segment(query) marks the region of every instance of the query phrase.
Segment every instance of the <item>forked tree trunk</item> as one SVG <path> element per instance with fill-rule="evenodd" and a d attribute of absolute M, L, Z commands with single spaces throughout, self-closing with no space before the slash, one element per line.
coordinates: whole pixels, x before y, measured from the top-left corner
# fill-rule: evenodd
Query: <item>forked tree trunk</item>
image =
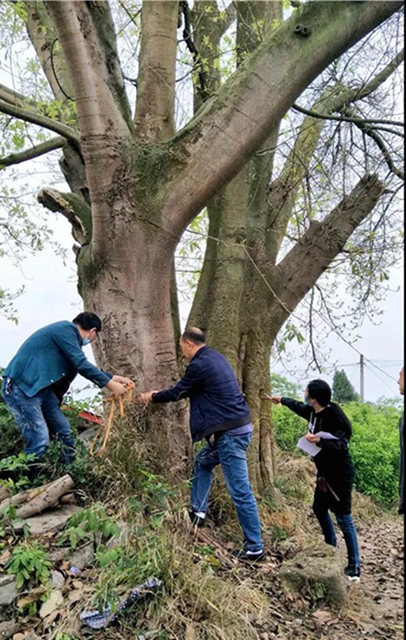
<path fill-rule="evenodd" d="M 260 393 L 268 388 L 267 365 L 274 335 L 289 314 L 374 205 L 383 188 L 374 177 L 367 177 L 354 198 L 354 215 L 348 211 L 348 201 L 344 199 L 346 218 L 341 210 L 342 231 L 337 240 L 328 223 L 309 233 L 279 268 L 271 258 L 260 276 L 253 265 L 271 257 L 266 253 L 266 202 L 253 198 L 252 186 L 259 179 L 251 175 L 247 192 L 243 166 L 267 141 L 298 96 L 333 60 L 399 9 L 401 2 L 307 3 L 274 33 L 267 31 L 255 51 L 180 133 L 173 135 L 174 95 L 178 2 L 159 0 L 143 3 L 142 16 L 144 34 L 141 48 L 137 103 L 133 121 L 116 48 L 113 22 L 107 2 L 51 1 L 44 2 L 64 56 L 72 92 L 76 100 L 78 135 L 67 136 L 77 144 L 73 159 L 65 152 L 65 167 L 73 193 L 59 194 L 44 189 L 41 202 L 69 218 L 76 238 L 81 244 L 77 256 L 79 287 L 86 308 L 100 314 L 105 327 L 95 351 L 100 366 L 133 377 L 140 391 L 170 386 L 178 377 L 170 285 L 173 280 L 173 258 L 176 245 L 188 224 L 208 202 L 213 201 L 212 229 L 216 228 L 223 243 L 217 246 L 216 258 L 221 258 L 211 280 L 200 286 L 206 291 L 210 338 L 234 363 L 260 428 L 257 432 L 262 452 L 256 459 L 257 475 L 265 485 L 272 481 L 272 440 L 269 417 Z M 155 408 L 150 438 L 161 442 L 163 466 L 172 466 L 175 459 L 184 461 L 189 447 L 184 404 Z M 261 3 L 241 2 L 240 12 L 246 26 L 261 13 Z M 315 270 L 305 262 L 309 250 L 320 252 Z M 299 259 L 303 259 L 308 279 L 294 279 Z M 310 38 L 298 34 L 297 21 L 311 32 Z M 1 110 L 12 114 L 12 107 L 0 103 Z M 233 190 L 220 192 L 233 179 Z"/>

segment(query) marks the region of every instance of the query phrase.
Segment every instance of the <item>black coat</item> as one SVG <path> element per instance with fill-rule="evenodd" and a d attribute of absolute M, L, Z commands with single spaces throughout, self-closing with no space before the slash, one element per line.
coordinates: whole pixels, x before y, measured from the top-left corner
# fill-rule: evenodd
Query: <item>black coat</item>
<path fill-rule="evenodd" d="M 239 386 L 234 372 L 230 364 L 224 356 L 215 350 L 203 345 L 196 353 L 190 362 L 182 379 L 172 388 L 155 393 L 152 398 L 154 403 L 163 403 L 176 401 L 186 398 L 190 398 L 190 426 L 193 443 L 214 434 L 246 425 L 251 422 L 250 412 Z"/>
<path fill-rule="evenodd" d="M 338 515 L 351 513 L 351 496 L 354 477 L 354 470 L 352 460 L 348 448 L 349 443 L 352 433 L 351 424 L 342 409 L 333 402 L 317 414 L 312 406 L 284 397 L 281 403 L 314 425 L 314 436 L 320 431 L 328 432 L 335 436 L 338 440 L 330 440 L 322 439 L 318 445 L 322 449 L 313 459 L 317 469 L 317 479 L 324 477 L 329 487 L 327 492 L 323 493 L 316 487 L 315 499 Z"/>

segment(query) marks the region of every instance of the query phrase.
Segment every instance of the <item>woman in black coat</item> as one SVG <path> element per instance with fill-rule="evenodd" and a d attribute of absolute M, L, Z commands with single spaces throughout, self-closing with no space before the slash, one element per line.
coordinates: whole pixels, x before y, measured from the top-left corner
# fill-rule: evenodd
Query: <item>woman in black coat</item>
<path fill-rule="evenodd" d="M 309 442 L 317 445 L 321 450 L 313 457 L 317 470 L 317 479 L 313 505 L 313 510 L 320 524 L 326 543 L 336 547 L 337 541 L 333 523 L 329 511 L 334 513 L 345 540 L 348 556 L 348 565 L 344 571 L 350 580 L 358 580 L 361 574 L 359 550 L 357 536 L 351 512 L 351 502 L 354 473 L 353 465 L 348 446 L 352 433 L 351 425 L 347 417 L 339 406 L 331 402 L 331 388 L 324 380 L 313 380 L 308 384 L 305 394 L 306 404 L 289 398 L 273 395 L 271 399 L 274 404 L 282 404 L 308 421 L 308 432 L 305 437 Z M 328 439 L 318 436 L 318 432 L 331 433 L 336 439 Z"/>

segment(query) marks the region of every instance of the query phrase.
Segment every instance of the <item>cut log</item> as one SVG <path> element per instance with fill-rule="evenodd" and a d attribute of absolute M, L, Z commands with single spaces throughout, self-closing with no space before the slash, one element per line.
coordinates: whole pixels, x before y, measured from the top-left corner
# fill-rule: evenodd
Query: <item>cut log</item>
<path fill-rule="evenodd" d="M 56 505 L 61 497 L 72 490 L 74 486 L 74 482 L 70 476 L 68 474 L 56 480 L 50 484 L 42 491 L 28 502 L 20 506 L 16 511 L 17 517 L 25 519 L 40 513 L 46 509 L 48 509 Z"/>
<path fill-rule="evenodd" d="M 9 489 L 7 487 L 1 486 L 0 487 L 0 505 L 1 503 L 1 502 L 9 497 L 11 493 Z"/>
<path fill-rule="evenodd" d="M 61 505 L 70 504 L 76 504 L 76 499 L 74 493 L 67 493 L 62 496 L 61 497 L 59 501 Z"/>
<path fill-rule="evenodd" d="M 17 506 L 26 502 L 30 501 L 34 498 L 41 494 L 46 488 L 53 483 L 47 483 L 39 487 L 24 490 L 6 499 L 3 499 L 0 503 L 0 511 L 5 507 L 13 506 Z"/>

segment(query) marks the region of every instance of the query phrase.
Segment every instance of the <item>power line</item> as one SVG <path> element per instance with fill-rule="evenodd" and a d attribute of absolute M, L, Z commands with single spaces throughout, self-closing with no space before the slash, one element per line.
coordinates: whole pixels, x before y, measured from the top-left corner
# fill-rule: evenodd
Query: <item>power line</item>
<path fill-rule="evenodd" d="M 365 365 L 368 370 L 374 374 L 376 378 L 380 380 L 381 383 L 385 385 L 388 389 L 390 389 L 393 394 L 393 388 L 390 387 L 381 377 L 377 375 L 378 374 L 369 367 L 370 366 Z"/>

